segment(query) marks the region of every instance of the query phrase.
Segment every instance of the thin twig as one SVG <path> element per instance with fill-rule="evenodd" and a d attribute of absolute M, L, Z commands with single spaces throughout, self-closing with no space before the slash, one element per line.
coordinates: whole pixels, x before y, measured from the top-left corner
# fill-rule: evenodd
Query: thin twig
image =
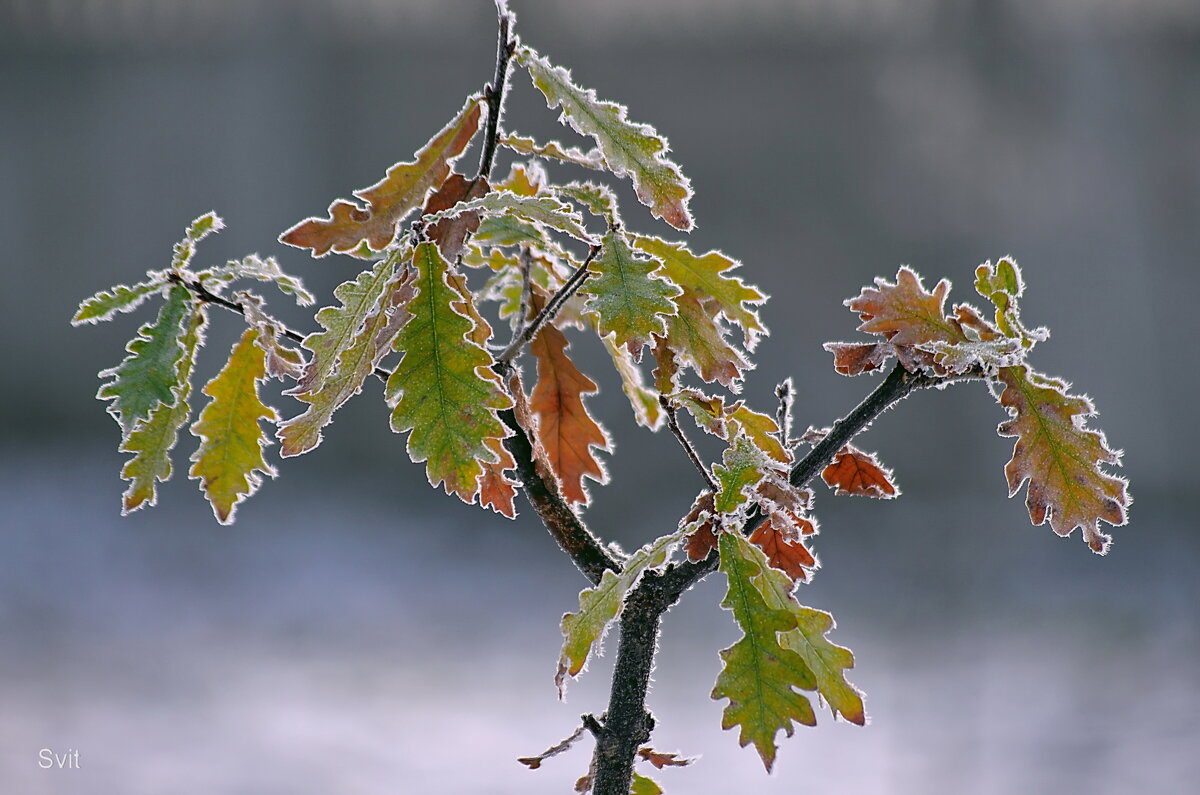
<path fill-rule="evenodd" d="M 532 291 L 532 258 L 529 251 L 528 246 L 522 246 L 518 255 L 518 264 L 521 276 L 521 291 L 519 309 L 517 316 L 518 323 L 522 325 L 528 322 L 528 317 Z"/>
<path fill-rule="evenodd" d="M 495 357 L 497 362 L 508 364 L 544 325 L 555 317 L 567 300 L 571 298 L 591 273 L 588 266 L 599 252 L 600 246 L 594 244 L 585 260 L 551 298 L 535 318 L 517 333 L 507 347 Z"/>
<path fill-rule="evenodd" d="M 230 300 L 211 291 L 199 279 L 190 281 L 183 278 L 180 274 L 173 273 L 168 275 L 168 280 L 186 288 L 199 298 L 204 303 L 214 304 L 245 317 L 245 309 L 241 303 Z M 298 344 L 303 344 L 305 336 L 281 324 L 276 322 L 277 330 L 281 335 Z M 381 367 L 375 367 L 372 374 L 385 383 L 392 375 L 391 371 Z"/>
<path fill-rule="evenodd" d="M 666 414 L 668 426 L 687 454 L 691 462 L 704 480 L 709 490 L 715 494 L 720 490 L 707 467 L 703 464 L 696 451 L 684 433 L 677 420 L 677 407 L 664 395 L 659 395 L 659 401 Z"/>
<path fill-rule="evenodd" d="M 777 422 L 781 444 L 787 449 L 791 449 L 792 413 L 794 391 L 793 380 L 789 377 L 777 386 L 775 392 L 779 402 L 777 410 Z"/>
<path fill-rule="evenodd" d="M 499 27 L 495 73 L 493 80 L 484 90 L 488 106 L 488 116 L 485 129 L 485 134 L 478 173 L 474 181 L 490 178 L 498 145 L 500 117 L 503 111 L 503 100 L 506 87 L 509 62 L 515 51 L 516 41 L 511 36 L 511 28 L 514 18 L 503 0 L 497 3 Z"/>

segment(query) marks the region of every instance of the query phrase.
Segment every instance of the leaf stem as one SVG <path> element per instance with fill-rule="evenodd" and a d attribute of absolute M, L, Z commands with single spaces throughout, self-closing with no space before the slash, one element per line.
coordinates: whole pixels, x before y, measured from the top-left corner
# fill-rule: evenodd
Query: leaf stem
<path fill-rule="evenodd" d="M 591 274 L 588 266 L 601 250 L 598 244 L 592 246 L 585 260 L 551 298 L 535 318 L 516 334 L 508 346 L 495 357 L 497 362 L 508 364 L 544 325 L 555 317 L 567 300 L 569 300 Z"/>
<path fill-rule="evenodd" d="M 715 493 L 719 492 L 719 487 L 708 469 L 701 460 L 696 451 L 684 433 L 677 420 L 677 408 L 666 395 L 659 395 L 659 402 L 666 414 L 668 427 L 684 449 L 693 465 L 704 480 L 709 491 Z"/>

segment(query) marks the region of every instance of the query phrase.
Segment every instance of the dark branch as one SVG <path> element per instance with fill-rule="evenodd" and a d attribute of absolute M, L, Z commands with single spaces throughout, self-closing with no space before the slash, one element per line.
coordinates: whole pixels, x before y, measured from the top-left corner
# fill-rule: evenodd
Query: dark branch
<path fill-rule="evenodd" d="M 620 639 L 606 719 L 596 737 L 596 745 L 592 764 L 595 771 L 593 795 L 628 795 L 630 788 L 632 770 L 637 750 L 649 741 L 655 722 L 645 703 L 656 647 L 661 616 L 675 600 L 666 601 L 666 593 L 650 584 L 658 581 L 661 575 L 649 570 L 643 575 L 642 584 L 627 596 L 622 612 Z"/>
<path fill-rule="evenodd" d="M 648 571 L 627 597 L 620 619 L 621 640 L 615 666 L 607 720 L 598 736 L 593 763 L 596 772 L 594 795 L 627 795 L 630 785 L 633 761 L 639 746 L 647 741 L 653 726 L 653 718 L 645 709 L 645 697 L 653 664 L 661 615 L 698 581 L 717 568 L 718 556 L 715 550 L 704 561 L 668 566 L 662 573 Z M 981 375 L 974 373 L 950 379 L 910 373 L 899 365 L 847 416 L 835 424 L 826 437 L 791 469 L 789 481 L 802 488 L 825 466 L 841 448 L 883 413 L 915 390 Z M 747 521 L 741 531 L 748 534 L 765 519 L 758 514 Z"/>
<path fill-rule="evenodd" d="M 536 458 L 528 429 L 532 424 L 528 417 L 523 390 L 514 368 L 507 362 L 497 362 L 493 367 L 502 377 L 517 407 L 499 412 L 501 420 L 512 430 L 512 435 L 504 440 L 504 444 L 517 462 L 517 471 L 524 494 L 552 537 L 593 585 L 598 584 L 605 570 L 621 571 L 621 564 L 600 542 L 562 496 L 552 472 L 543 472 Z"/>

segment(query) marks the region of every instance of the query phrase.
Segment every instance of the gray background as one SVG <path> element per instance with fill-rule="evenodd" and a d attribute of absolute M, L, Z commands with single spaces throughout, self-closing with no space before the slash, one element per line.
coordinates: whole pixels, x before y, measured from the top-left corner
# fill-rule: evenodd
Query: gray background
<path fill-rule="evenodd" d="M 992 432 L 1004 414 L 978 384 L 915 397 L 881 419 L 863 442 L 895 469 L 905 497 L 891 504 L 819 496 L 821 573 L 799 596 L 838 618 L 834 640 L 854 648 L 872 722 L 865 730 L 828 720 L 783 742 L 773 776 L 719 727 L 722 704 L 708 700 L 720 649 L 737 639 L 716 581 L 702 583 L 668 616 L 651 704 L 659 719 L 656 746 L 704 757 L 691 768 L 656 775 L 669 792 L 914 792 L 1175 791 L 1200 776 L 1197 490 L 1194 455 L 1196 253 L 1200 244 L 1200 6 L 1184 0 L 921 0 L 552 3 L 514 0 L 523 39 L 663 133 L 696 187 L 694 249 L 719 248 L 745 262 L 744 275 L 773 296 L 745 397 L 763 407 L 780 378 L 796 377 L 798 423 L 827 425 L 871 388 L 871 381 L 835 376 L 820 342 L 856 337 L 842 300 L 903 263 L 957 284 L 952 297 L 968 301 L 974 265 L 1010 253 L 1025 266 L 1028 321 L 1053 327 L 1034 363 L 1094 397 L 1111 444 L 1122 449 L 1137 501 L 1108 558 L 1028 524 L 1020 499 L 1007 501 L 1001 468 L 1012 446 Z M 389 430 L 377 386 L 343 411 L 317 453 L 285 462 L 229 529 L 218 526 L 186 477 L 165 486 L 158 507 L 121 520 L 117 430 L 91 395 L 144 314 L 92 329 L 65 323 L 83 295 L 163 266 L 188 219 L 215 208 L 230 228 L 202 244 L 200 262 L 272 253 L 322 295 L 358 271 L 351 260 L 311 260 L 274 242 L 279 232 L 408 157 L 491 76 L 494 17 L 486 1 L 9 0 L 0 4 L 0 214 L 4 427 L 0 442 L 0 791 L 31 793 L 565 792 L 584 769 L 588 746 L 530 773 L 513 760 L 548 746 L 605 703 L 610 657 L 596 662 L 560 705 L 552 687 L 559 619 L 584 584 L 529 514 L 512 523 L 435 494 Z M 605 392 L 591 402 L 617 441 L 610 486 L 595 488 L 589 523 L 631 548 L 673 528 L 699 485 L 670 437 L 637 429 L 596 344 L 579 337 L 575 348 Z M 518 72 L 507 119 L 521 132 L 571 140 Z M 211 376 L 236 332 L 236 318 L 216 316 L 201 376 Z M 81 770 L 40 771 L 37 752 L 80 750 Z M 627 219 L 640 231 L 670 232 L 643 214 L 622 186 Z M 272 308 L 304 330 L 312 324 L 271 293 Z"/>

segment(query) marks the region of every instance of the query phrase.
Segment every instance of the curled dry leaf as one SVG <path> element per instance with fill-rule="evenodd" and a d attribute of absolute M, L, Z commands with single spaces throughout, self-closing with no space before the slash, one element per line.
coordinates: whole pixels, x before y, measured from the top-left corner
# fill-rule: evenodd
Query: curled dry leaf
<path fill-rule="evenodd" d="M 836 454 L 832 462 L 821 472 L 822 479 L 839 495 L 865 496 L 888 499 L 898 496 L 899 492 L 893 481 L 893 473 L 878 461 L 875 454 L 863 451 L 851 445 L 847 445 Z"/>

